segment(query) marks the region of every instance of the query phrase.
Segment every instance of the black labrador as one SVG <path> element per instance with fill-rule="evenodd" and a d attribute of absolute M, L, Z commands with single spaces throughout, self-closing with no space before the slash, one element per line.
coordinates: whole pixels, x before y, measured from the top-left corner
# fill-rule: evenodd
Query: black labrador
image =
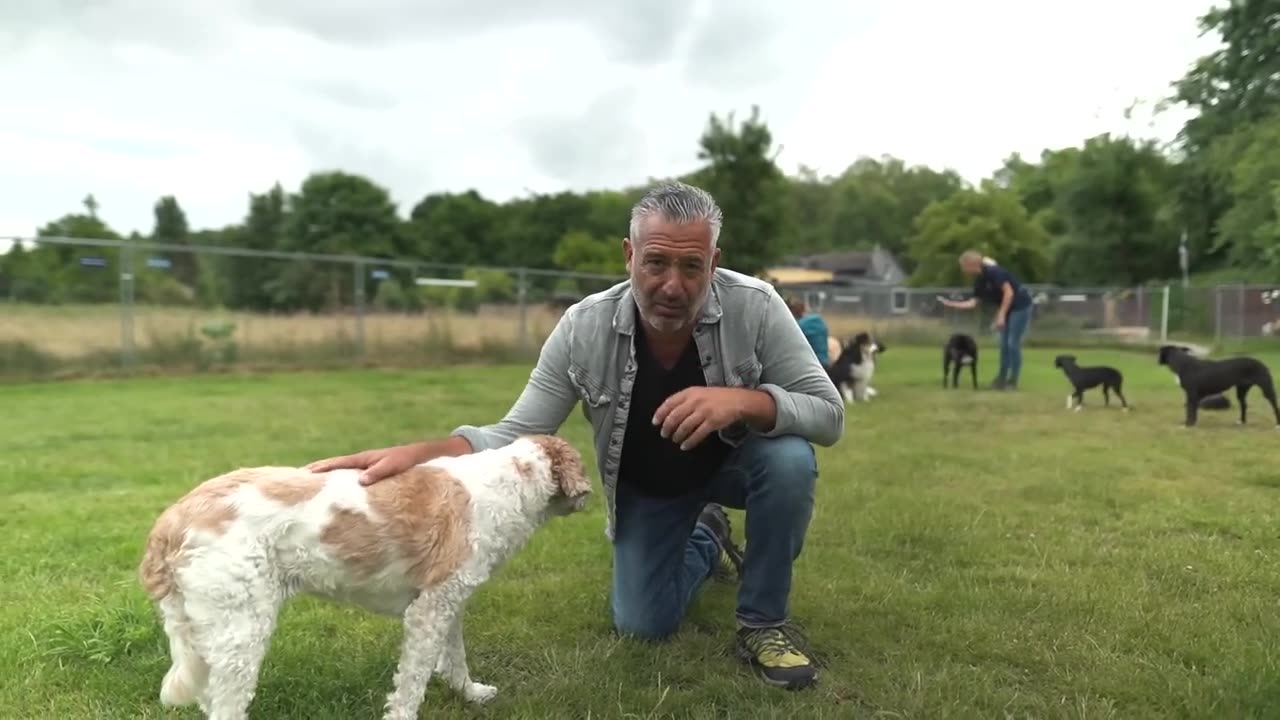
<path fill-rule="evenodd" d="M 1189 348 L 1182 346 L 1166 345 L 1159 348 L 1158 363 L 1167 366 L 1175 375 L 1186 396 L 1186 428 L 1196 425 L 1198 411 L 1204 398 L 1221 393 L 1234 386 L 1240 408 L 1239 424 L 1245 424 L 1247 419 L 1246 396 L 1250 388 L 1256 385 L 1274 410 L 1276 425 L 1280 429 L 1280 410 L 1271 373 L 1267 366 L 1255 358 L 1244 356 L 1215 360 L 1195 357 Z"/>

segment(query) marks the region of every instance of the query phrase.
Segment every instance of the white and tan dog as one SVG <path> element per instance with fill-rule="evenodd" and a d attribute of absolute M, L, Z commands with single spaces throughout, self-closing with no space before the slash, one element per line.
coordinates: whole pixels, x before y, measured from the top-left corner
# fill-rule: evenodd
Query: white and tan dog
<path fill-rule="evenodd" d="M 159 699 L 166 705 L 198 704 L 211 720 L 245 719 L 256 689 L 258 675 L 280 608 L 288 598 L 304 592 L 403 618 L 404 635 L 399 663 L 384 718 L 415 719 L 433 671 L 471 702 L 486 702 L 497 690 L 469 678 L 462 629 L 463 606 L 471 594 L 549 518 L 582 510 L 591 489 L 580 455 L 567 441 L 549 436 L 527 436 L 499 449 L 435 460 L 365 488 L 354 469 L 317 474 L 300 468 L 266 467 L 240 469 L 205 481 L 161 514 L 149 536 L 139 572 L 142 585 L 159 609 L 170 644 L 171 666 L 163 680 Z"/>

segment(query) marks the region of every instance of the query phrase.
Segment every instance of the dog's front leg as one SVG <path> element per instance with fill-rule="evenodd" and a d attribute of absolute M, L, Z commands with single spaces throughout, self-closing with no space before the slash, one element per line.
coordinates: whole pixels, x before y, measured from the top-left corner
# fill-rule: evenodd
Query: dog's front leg
<path fill-rule="evenodd" d="M 404 633 L 401 656 L 394 678 L 394 690 L 388 696 L 383 720 L 416 720 L 429 681 L 441 655 L 448 630 L 457 613 L 456 598 L 450 600 L 450 594 L 438 588 L 420 593 L 404 613 Z"/>
<path fill-rule="evenodd" d="M 1196 393 L 1186 392 L 1186 412 L 1185 427 L 1189 428 L 1196 425 L 1198 405 L 1201 398 Z"/>
<path fill-rule="evenodd" d="M 447 635 L 444 650 L 438 663 L 439 672 L 445 679 L 449 687 L 455 691 L 461 693 L 468 702 L 484 703 L 494 698 L 498 692 L 496 687 L 476 682 L 470 677 L 466 659 L 463 632 L 462 609 L 456 615 Z"/>

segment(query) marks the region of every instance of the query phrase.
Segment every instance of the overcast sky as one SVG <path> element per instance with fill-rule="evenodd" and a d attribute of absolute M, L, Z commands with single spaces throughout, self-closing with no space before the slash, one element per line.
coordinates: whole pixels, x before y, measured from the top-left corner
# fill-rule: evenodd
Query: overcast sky
<path fill-rule="evenodd" d="M 989 175 L 1012 150 L 1032 155 L 1108 130 L 1172 138 L 1184 114 L 1125 122 L 1122 111 L 1137 97 L 1152 106 L 1213 40 L 1199 38 L 1195 19 L 1213 4 L 1207 0 L 967 0 L 174 0 L 0 0 L 0 235 L 31 235 L 41 223 L 79 209 L 89 191 L 99 199 L 101 216 L 118 231 L 149 231 L 156 197 L 174 193 L 196 227 L 221 226 L 243 218 L 249 193 L 279 182 L 292 191 L 311 170 L 339 169 L 365 174 L 390 189 L 403 214 L 426 193 L 474 188 L 498 200 L 529 192 L 618 187 L 687 171 L 696 165 L 696 140 L 710 112 L 747 114 L 757 102 L 783 148 L 780 161 L 789 172 L 802 163 L 835 174 L 861 155 L 893 154 L 915 163 L 954 168 L 971 181 Z"/>

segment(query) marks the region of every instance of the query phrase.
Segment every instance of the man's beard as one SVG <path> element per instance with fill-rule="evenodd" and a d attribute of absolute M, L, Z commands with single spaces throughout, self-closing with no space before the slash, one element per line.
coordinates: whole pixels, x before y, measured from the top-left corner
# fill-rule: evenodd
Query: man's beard
<path fill-rule="evenodd" d="M 684 329 L 696 321 L 712 289 L 708 286 L 701 297 L 690 303 L 685 314 L 681 317 L 666 317 L 651 313 L 650 309 L 654 303 L 637 303 L 642 319 L 655 330 L 661 333 L 674 333 Z"/>

